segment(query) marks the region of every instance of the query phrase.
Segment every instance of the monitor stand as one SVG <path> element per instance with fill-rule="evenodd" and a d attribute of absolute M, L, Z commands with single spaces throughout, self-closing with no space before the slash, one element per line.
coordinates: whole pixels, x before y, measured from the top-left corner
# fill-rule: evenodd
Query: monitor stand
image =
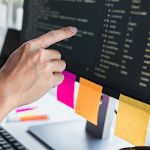
<path fill-rule="evenodd" d="M 86 127 L 86 131 L 94 137 L 99 139 L 103 139 L 108 137 L 110 132 L 110 129 L 112 124 L 113 116 L 115 112 L 115 100 L 107 95 L 103 94 L 101 103 L 99 109 L 98 121 L 98 125 L 96 126 L 89 122 L 87 122 Z"/>
<path fill-rule="evenodd" d="M 104 95 L 102 99 L 102 102 L 100 106 L 99 113 L 98 121 L 98 125 L 97 127 L 88 122 L 82 121 L 80 120 L 63 122 L 59 123 L 55 123 L 43 125 L 35 126 L 30 127 L 28 131 L 32 135 L 47 146 L 48 146 L 49 149 L 64 150 L 94 150 L 105 149 L 106 144 L 102 144 L 101 139 L 107 138 L 109 135 L 113 116 L 114 112 L 114 108 L 115 104 L 113 100 L 109 99 L 108 95 Z"/>

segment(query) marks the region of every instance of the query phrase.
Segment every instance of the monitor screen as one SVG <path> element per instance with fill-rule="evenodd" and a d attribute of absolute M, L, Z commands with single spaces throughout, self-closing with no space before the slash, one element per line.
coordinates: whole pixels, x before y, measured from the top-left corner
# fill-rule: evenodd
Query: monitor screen
<path fill-rule="evenodd" d="M 67 64 L 67 70 L 103 86 L 105 94 L 117 96 L 121 93 L 139 100 L 146 103 L 150 104 L 150 0 L 25 0 L 24 7 L 24 12 L 23 27 L 21 37 L 21 41 L 24 42 L 37 37 L 49 31 L 67 26 L 76 26 L 78 29 L 78 34 L 74 37 L 55 44 L 51 47 L 60 51 Z"/>

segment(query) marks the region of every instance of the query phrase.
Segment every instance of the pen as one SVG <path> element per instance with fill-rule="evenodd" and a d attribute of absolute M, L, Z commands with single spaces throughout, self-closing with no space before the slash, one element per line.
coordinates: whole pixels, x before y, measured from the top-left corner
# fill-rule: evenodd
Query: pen
<path fill-rule="evenodd" d="M 49 119 L 48 115 L 38 115 L 24 116 L 19 116 L 15 115 L 17 116 L 11 116 L 7 118 L 7 122 L 19 122 L 20 120 L 20 122 L 24 121 L 28 121 L 39 120 L 48 120 Z"/>
<path fill-rule="evenodd" d="M 17 113 L 25 111 L 33 110 L 38 107 L 28 107 L 26 108 L 20 108 L 16 109 L 16 111 Z"/>

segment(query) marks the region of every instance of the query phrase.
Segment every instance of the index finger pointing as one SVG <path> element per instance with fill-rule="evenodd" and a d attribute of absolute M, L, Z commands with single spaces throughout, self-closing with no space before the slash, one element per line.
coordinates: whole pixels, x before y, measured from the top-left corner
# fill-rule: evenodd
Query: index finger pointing
<path fill-rule="evenodd" d="M 33 45 L 35 45 L 35 47 L 42 48 L 46 48 L 55 43 L 71 37 L 75 35 L 76 35 L 77 31 L 77 28 L 73 27 L 67 27 L 60 29 L 51 31 L 37 38 L 32 40 Z"/>

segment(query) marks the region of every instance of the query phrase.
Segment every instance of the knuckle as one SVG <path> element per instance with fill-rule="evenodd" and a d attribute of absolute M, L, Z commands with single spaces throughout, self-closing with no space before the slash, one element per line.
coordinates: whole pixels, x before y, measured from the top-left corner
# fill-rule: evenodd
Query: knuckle
<path fill-rule="evenodd" d="M 47 69 L 48 67 L 50 71 L 53 72 L 55 66 L 54 65 L 52 62 L 48 62 L 50 63 L 47 63 Z"/>
<path fill-rule="evenodd" d="M 60 72 L 58 79 L 58 83 L 60 84 L 64 79 L 64 75 L 61 73 Z"/>
<path fill-rule="evenodd" d="M 59 51 L 57 50 L 53 50 L 52 53 L 52 55 L 57 55 L 55 56 L 59 59 L 61 59 L 61 55 Z"/>
<path fill-rule="evenodd" d="M 45 71 L 49 73 L 49 75 L 52 71 L 52 70 L 49 63 L 46 63 L 45 66 Z"/>
<path fill-rule="evenodd" d="M 32 41 L 28 41 L 24 43 L 23 46 L 25 50 L 27 50 L 32 49 L 33 45 Z"/>
<path fill-rule="evenodd" d="M 66 67 L 66 63 L 62 60 L 60 60 L 59 62 L 58 60 L 57 66 L 60 72 L 64 71 Z"/>
<path fill-rule="evenodd" d="M 37 54 L 38 56 L 42 56 L 44 53 L 45 52 L 41 49 L 39 49 L 38 51 L 37 49 Z"/>
<path fill-rule="evenodd" d="M 58 55 L 60 55 L 60 52 L 58 50 L 54 50 L 54 52 Z"/>
<path fill-rule="evenodd" d="M 41 49 L 37 50 L 36 49 L 35 57 L 37 60 L 42 61 L 44 58 L 44 51 Z"/>
<path fill-rule="evenodd" d="M 61 73 L 55 73 L 54 78 L 54 85 L 57 85 L 61 83 L 64 79 L 64 75 Z"/>
<path fill-rule="evenodd" d="M 64 60 L 61 60 L 62 66 L 64 68 L 66 68 L 66 64 Z"/>
<path fill-rule="evenodd" d="M 61 80 L 64 80 L 64 76 L 61 72 L 60 74 L 61 78 L 60 76 Z"/>
<path fill-rule="evenodd" d="M 48 32 L 49 36 L 55 37 L 56 35 L 55 30 L 51 31 Z"/>
<path fill-rule="evenodd" d="M 66 63 L 64 62 L 63 70 L 65 70 L 66 66 Z"/>

